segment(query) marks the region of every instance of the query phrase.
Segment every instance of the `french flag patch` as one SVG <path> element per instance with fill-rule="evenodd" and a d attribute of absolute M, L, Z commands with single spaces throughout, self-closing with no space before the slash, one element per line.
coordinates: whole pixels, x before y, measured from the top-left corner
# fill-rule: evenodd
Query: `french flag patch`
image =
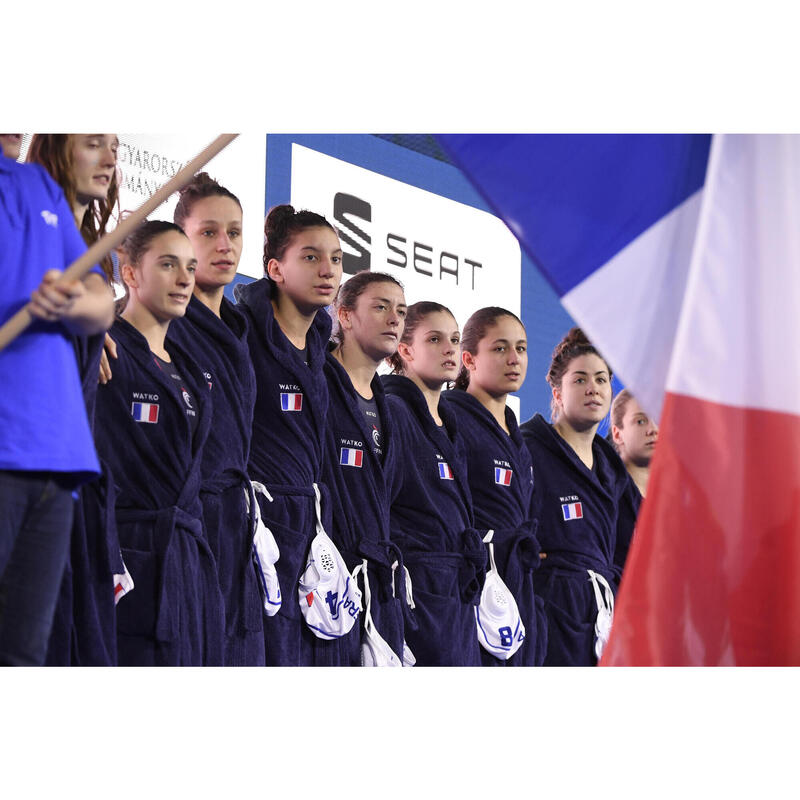
<path fill-rule="evenodd" d="M 301 411 L 302 407 L 303 393 L 280 393 L 281 409 L 283 411 Z"/>
<path fill-rule="evenodd" d="M 562 504 L 562 511 L 564 520 L 567 521 L 575 519 L 579 519 L 583 517 L 582 505 L 579 501 L 578 503 Z"/>
<path fill-rule="evenodd" d="M 503 468 L 495 467 L 495 483 L 499 485 L 510 486 L 512 475 L 513 474 L 512 470 Z"/>
<path fill-rule="evenodd" d="M 352 466 L 362 468 L 363 450 L 350 448 L 341 448 L 340 457 L 340 465 Z"/>
<path fill-rule="evenodd" d="M 453 474 L 451 469 L 446 462 L 438 462 L 438 466 L 439 474 L 440 479 L 453 480 Z"/>
<path fill-rule="evenodd" d="M 152 423 L 157 423 L 159 414 L 159 405 L 155 403 L 132 402 L 131 412 L 134 419 L 139 422 Z"/>

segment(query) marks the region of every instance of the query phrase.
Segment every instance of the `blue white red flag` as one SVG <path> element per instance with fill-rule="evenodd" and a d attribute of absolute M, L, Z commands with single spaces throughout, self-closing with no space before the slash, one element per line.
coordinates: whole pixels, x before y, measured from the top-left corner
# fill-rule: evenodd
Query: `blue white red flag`
<path fill-rule="evenodd" d="M 280 396 L 282 411 L 302 411 L 302 405 L 303 393 L 281 393 Z"/>
<path fill-rule="evenodd" d="M 453 480 L 453 474 L 451 469 L 449 465 L 445 462 L 438 462 L 438 466 L 439 474 L 440 479 Z"/>
<path fill-rule="evenodd" d="M 363 455 L 363 450 L 352 448 L 341 448 L 340 457 L 340 464 L 343 465 L 358 467 L 362 467 Z"/>
<path fill-rule="evenodd" d="M 658 420 L 677 326 L 700 207 L 711 137 L 706 135 L 442 135 L 439 140 L 513 233 L 561 299 L 563 305 L 602 353 L 606 354 L 623 384 L 635 394 L 642 407 Z"/>
<path fill-rule="evenodd" d="M 583 518 L 582 504 L 579 502 L 575 502 L 577 503 L 562 504 L 562 512 L 564 520 L 566 521 Z"/>
<path fill-rule="evenodd" d="M 439 139 L 508 225 L 560 295 L 562 302 L 646 409 L 662 423 L 648 487 L 615 608 L 614 626 L 601 663 L 616 665 L 655 664 L 800 665 L 800 552 L 795 521 L 800 514 L 800 361 L 793 356 L 800 325 L 800 136 L 701 136 L 443 136 Z"/>
<path fill-rule="evenodd" d="M 139 422 L 152 423 L 157 423 L 159 414 L 159 405 L 155 403 L 132 402 L 131 412 L 134 419 Z"/>
<path fill-rule="evenodd" d="M 512 474 L 512 470 L 503 468 L 495 467 L 495 483 L 500 485 L 509 486 L 511 482 Z"/>

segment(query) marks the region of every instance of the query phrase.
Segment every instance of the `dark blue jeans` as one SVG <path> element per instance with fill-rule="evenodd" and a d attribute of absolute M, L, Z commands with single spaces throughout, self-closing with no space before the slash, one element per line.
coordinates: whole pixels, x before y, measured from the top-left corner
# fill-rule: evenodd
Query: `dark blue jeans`
<path fill-rule="evenodd" d="M 57 598 L 68 551 L 74 503 L 70 481 L 72 476 L 53 473 L 10 471 L 0 471 L 0 665 L 40 665 L 44 663 Z"/>

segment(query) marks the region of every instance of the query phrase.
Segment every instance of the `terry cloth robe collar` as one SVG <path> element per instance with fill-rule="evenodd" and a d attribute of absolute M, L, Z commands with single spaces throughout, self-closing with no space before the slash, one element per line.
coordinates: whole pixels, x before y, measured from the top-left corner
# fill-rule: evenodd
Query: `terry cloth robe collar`
<path fill-rule="evenodd" d="M 271 301 L 276 290 L 273 282 L 266 277 L 248 284 L 238 284 L 234 289 L 234 295 L 240 308 L 247 317 L 251 332 L 274 359 L 290 372 L 305 391 L 305 400 L 312 408 L 312 422 L 319 442 L 324 434 L 324 415 L 326 411 L 327 399 L 324 379 L 322 374 L 333 324 L 328 313 L 323 309 L 318 310 L 306 336 L 307 365 L 300 352 L 286 337 L 276 319 Z M 261 380 L 261 375 L 256 367 L 257 380 Z"/>
<path fill-rule="evenodd" d="M 461 409 L 483 422 L 495 433 L 499 441 L 505 444 L 505 440 L 509 438 L 517 448 L 525 447 L 524 440 L 520 431 L 516 416 L 511 408 L 506 405 L 504 416 L 509 433 L 503 430 L 489 410 L 474 396 L 463 390 L 454 389 L 443 392 L 442 397 L 448 402 L 454 403 Z"/>
<path fill-rule="evenodd" d="M 192 393 L 196 398 L 199 406 L 198 415 L 199 419 L 197 429 L 192 438 L 191 426 L 186 416 L 182 420 L 182 426 L 185 430 L 187 439 L 191 438 L 192 444 L 192 456 L 196 458 L 207 438 L 210 426 L 210 413 L 208 393 L 204 388 L 202 376 L 194 365 L 190 355 L 182 346 L 173 340 L 168 340 L 165 345 L 173 360 L 177 360 L 176 367 L 187 382 Z M 154 356 L 145 337 L 133 326 L 120 316 L 114 322 L 112 337 L 124 342 L 132 358 L 142 369 L 154 375 L 162 376 L 160 380 L 164 390 L 171 394 L 181 408 L 184 402 L 173 382 L 156 365 Z"/>
<path fill-rule="evenodd" d="M 459 438 L 456 418 L 452 411 L 440 400 L 438 411 L 444 425 L 438 426 L 433 420 L 423 393 L 410 378 L 398 375 L 383 375 L 382 380 L 386 394 L 394 395 L 403 399 L 412 411 L 428 437 L 440 450 L 454 473 L 465 504 L 472 517 L 472 500 L 469 492 L 466 465 L 463 453 L 459 452 L 461 444 Z"/>
<path fill-rule="evenodd" d="M 572 448 L 544 418 L 541 414 L 536 414 L 532 419 L 523 424 L 522 430 L 535 441 L 546 448 L 554 455 L 563 461 L 571 464 L 588 480 L 612 502 L 616 503 L 627 477 L 627 472 L 614 448 L 602 437 L 595 435 L 592 445 L 594 461 L 594 469 L 589 469 Z"/>
<path fill-rule="evenodd" d="M 332 328 L 332 321 L 328 313 L 322 308 L 317 312 L 306 336 L 308 363 L 307 367 L 302 358 L 301 352 L 286 337 L 275 318 L 272 300 L 276 291 L 274 283 L 266 277 L 247 284 L 239 284 L 233 289 L 237 304 L 249 310 L 250 323 L 258 333 L 260 338 L 266 343 L 283 359 L 288 359 L 299 376 L 309 369 L 314 373 L 322 369 L 326 355 Z"/>
<path fill-rule="evenodd" d="M 166 339 L 168 348 L 175 345 L 188 354 L 201 369 L 211 375 L 211 397 L 220 399 L 231 418 L 220 420 L 220 413 L 214 414 L 214 421 L 204 455 L 203 478 L 230 466 L 242 473 L 246 471 L 255 396 L 255 379 L 247 342 L 248 320 L 227 298 L 223 298 L 221 309 L 222 319 L 192 295 L 184 318 L 174 320 L 170 325 Z M 241 453 L 230 448 L 233 441 L 241 445 Z M 225 381 L 226 387 L 218 385 L 221 380 Z M 222 391 L 226 398 L 219 397 Z M 207 385 L 210 379 L 205 375 Z"/>

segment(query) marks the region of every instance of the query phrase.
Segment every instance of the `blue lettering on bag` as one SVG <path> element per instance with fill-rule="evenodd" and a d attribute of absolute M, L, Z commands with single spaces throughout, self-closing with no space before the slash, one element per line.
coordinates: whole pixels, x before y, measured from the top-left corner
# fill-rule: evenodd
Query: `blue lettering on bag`
<path fill-rule="evenodd" d="M 338 608 L 337 606 L 338 592 L 335 593 L 331 591 L 326 594 L 325 600 L 329 607 L 332 619 L 338 619 Z"/>

